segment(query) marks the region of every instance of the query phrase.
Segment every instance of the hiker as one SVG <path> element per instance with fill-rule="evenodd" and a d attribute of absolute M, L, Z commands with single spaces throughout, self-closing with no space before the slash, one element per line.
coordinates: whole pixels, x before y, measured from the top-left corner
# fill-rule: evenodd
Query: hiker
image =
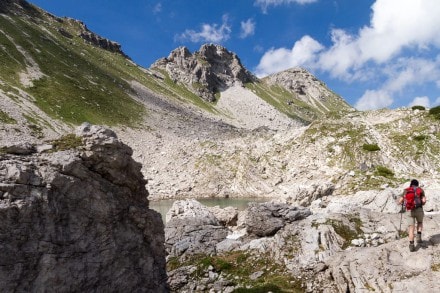
<path fill-rule="evenodd" d="M 419 183 L 416 179 L 412 179 L 409 187 L 404 189 L 403 193 L 399 200 L 399 204 L 406 207 L 405 220 L 408 225 L 408 235 L 410 243 L 409 248 L 412 253 L 415 250 L 414 239 L 415 221 L 417 221 L 417 245 L 421 245 L 422 243 L 421 235 L 423 227 L 423 221 L 424 215 L 423 206 L 426 202 L 426 199 L 424 191 L 420 186 L 419 188 Z"/>

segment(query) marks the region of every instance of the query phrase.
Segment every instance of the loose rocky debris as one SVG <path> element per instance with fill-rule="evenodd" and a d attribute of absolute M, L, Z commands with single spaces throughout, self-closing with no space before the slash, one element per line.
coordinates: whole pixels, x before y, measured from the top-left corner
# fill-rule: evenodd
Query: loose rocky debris
<path fill-rule="evenodd" d="M 47 146 L 37 153 L 38 146 L 25 144 L 4 149 L 0 157 L 0 289 L 5 292 L 41 292 L 49 290 L 56 292 L 80 291 L 85 292 L 95 291 L 144 292 L 167 292 L 163 224 L 159 213 L 149 209 L 148 192 L 145 187 L 146 182 L 141 172 L 141 165 L 133 160 L 131 148 L 119 141 L 112 130 L 85 124 L 77 130 L 78 140 L 69 148 L 65 143 L 62 152 Z"/>

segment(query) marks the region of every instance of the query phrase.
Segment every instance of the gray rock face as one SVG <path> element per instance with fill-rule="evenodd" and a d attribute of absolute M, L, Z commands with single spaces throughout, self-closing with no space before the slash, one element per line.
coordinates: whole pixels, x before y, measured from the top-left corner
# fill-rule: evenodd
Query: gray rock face
<path fill-rule="evenodd" d="M 165 69 L 173 81 L 182 83 L 190 87 L 199 96 L 208 101 L 214 102 L 216 93 L 236 83 L 244 83 L 256 79 L 253 75 L 242 66 L 240 59 L 236 55 L 220 45 L 206 44 L 201 47 L 200 50 L 193 54 L 185 47 L 180 47 L 171 52 L 167 58 L 163 58 L 155 62 L 151 68 Z"/>
<path fill-rule="evenodd" d="M 221 208 L 217 206 L 209 208 L 210 210 L 215 216 L 222 225 L 227 226 L 235 226 L 237 221 L 238 215 L 238 209 L 230 206 L 229 207 Z"/>
<path fill-rule="evenodd" d="M 90 43 L 101 48 L 111 52 L 118 53 L 126 57 L 128 57 L 122 50 L 120 44 L 116 42 L 102 37 L 86 29 L 80 34 L 81 38 Z"/>
<path fill-rule="evenodd" d="M 82 21 L 71 18 L 57 18 L 57 21 L 61 22 L 65 22 L 72 23 L 74 26 L 80 28 L 74 33 L 85 41 L 95 46 L 99 47 L 103 49 L 111 52 L 120 54 L 128 59 L 130 58 L 123 51 L 119 43 L 108 39 L 101 36 L 89 30 L 88 28 Z M 59 33 L 65 37 L 70 39 L 74 36 L 67 31 L 63 29 L 58 29 Z"/>
<path fill-rule="evenodd" d="M 147 292 L 167 292 L 163 224 L 159 213 L 149 209 L 145 181 L 140 171 L 142 166 L 131 158 L 132 150 L 118 140 L 111 130 L 88 125 L 80 128 L 83 144 L 80 148 L 56 152 L 22 155 L 2 155 L 0 162 L 0 267 L 0 288 L 5 292 L 41 292 L 49 290 L 56 292 L 86 291 L 103 292 L 108 291 Z"/>
<path fill-rule="evenodd" d="M 212 212 L 206 207 L 202 205 L 196 200 L 187 200 L 185 201 L 176 201 L 170 210 L 167 215 L 167 224 L 165 230 L 165 245 L 169 256 L 180 256 L 199 254 L 203 252 L 207 254 L 215 253 L 216 244 L 220 242 L 226 238 L 228 231 L 226 227 L 222 226 Z"/>
<path fill-rule="evenodd" d="M 296 207 L 282 203 L 250 203 L 248 209 L 243 213 L 239 215 L 237 226 L 246 228 L 248 233 L 259 237 L 273 236 L 283 227 L 288 223 L 303 219 L 312 214 L 308 208 Z"/>
<path fill-rule="evenodd" d="M 6 13 L 4 14 L 13 13 L 13 14 L 20 13 L 24 13 L 24 12 L 32 14 L 33 13 L 37 13 L 37 10 L 26 1 L 24 0 L 2 0 L 0 3 L 0 13 Z"/>

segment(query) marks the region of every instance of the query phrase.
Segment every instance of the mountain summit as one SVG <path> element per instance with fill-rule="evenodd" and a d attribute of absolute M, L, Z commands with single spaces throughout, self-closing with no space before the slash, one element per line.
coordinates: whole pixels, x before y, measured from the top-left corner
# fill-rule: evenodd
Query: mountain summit
<path fill-rule="evenodd" d="M 192 53 L 185 47 L 180 47 L 172 51 L 168 57 L 160 59 L 152 65 L 152 69 L 159 70 L 161 69 L 166 71 L 174 82 L 178 81 L 190 88 L 193 92 L 209 102 L 215 102 L 215 94 L 228 88 L 236 83 L 245 84 L 245 83 L 255 81 L 256 77 L 243 67 L 240 60 L 236 54 L 219 45 L 211 44 L 206 44 L 201 46 L 200 50 Z"/>
<path fill-rule="evenodd" d="M 244 88 L 239 94 L 235 91 L 235 103 L 241 103 L 237 100 L 243 99 L 243 95 L 255 95 L 260 102 L 274 108 L 282 115 L 286 115 L 296 122 L 307 124 L 332 112 L 345 112 L 353 110 L 343 99 L 331 91 L 320 81 L 305 69 L 299 68 L 294 68 L 259 79 L 245 68 L 236 54 L 219 45 L 211 44 L 205 44 L 197 51 L 192 53 L 185 47 L 180 47 L 172 51 L 168 57 L 157 60 L 150 68 L 155 76 L 160 76 L 164 79 L 168 79 L 176 85 L 180 85 L 205 101 L 209 102 L 217 110 L 221 110 L 213 104 L 224 98 L 229 89 L 236 87 Z M 255 108 L 246 101 L 248 108 Z M 242 115 L 239 113 L 234 113 L 233 116 Z M 227 108 L 229 117 L 231 112 Z"/>

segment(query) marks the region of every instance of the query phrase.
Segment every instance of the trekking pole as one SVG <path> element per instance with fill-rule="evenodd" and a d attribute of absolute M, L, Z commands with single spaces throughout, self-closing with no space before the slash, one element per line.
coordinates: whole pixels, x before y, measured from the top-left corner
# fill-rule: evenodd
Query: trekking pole
<path fill-rule="evenodd" d="M 399 229 L 398 234 L 398 239 L 400 239 L 401 234 L 401 230 L 402 220 L 403 214 L 404 202 L 403 200 L 402 205 L 400 211 L 401 216 L 400 221 Z"/>

